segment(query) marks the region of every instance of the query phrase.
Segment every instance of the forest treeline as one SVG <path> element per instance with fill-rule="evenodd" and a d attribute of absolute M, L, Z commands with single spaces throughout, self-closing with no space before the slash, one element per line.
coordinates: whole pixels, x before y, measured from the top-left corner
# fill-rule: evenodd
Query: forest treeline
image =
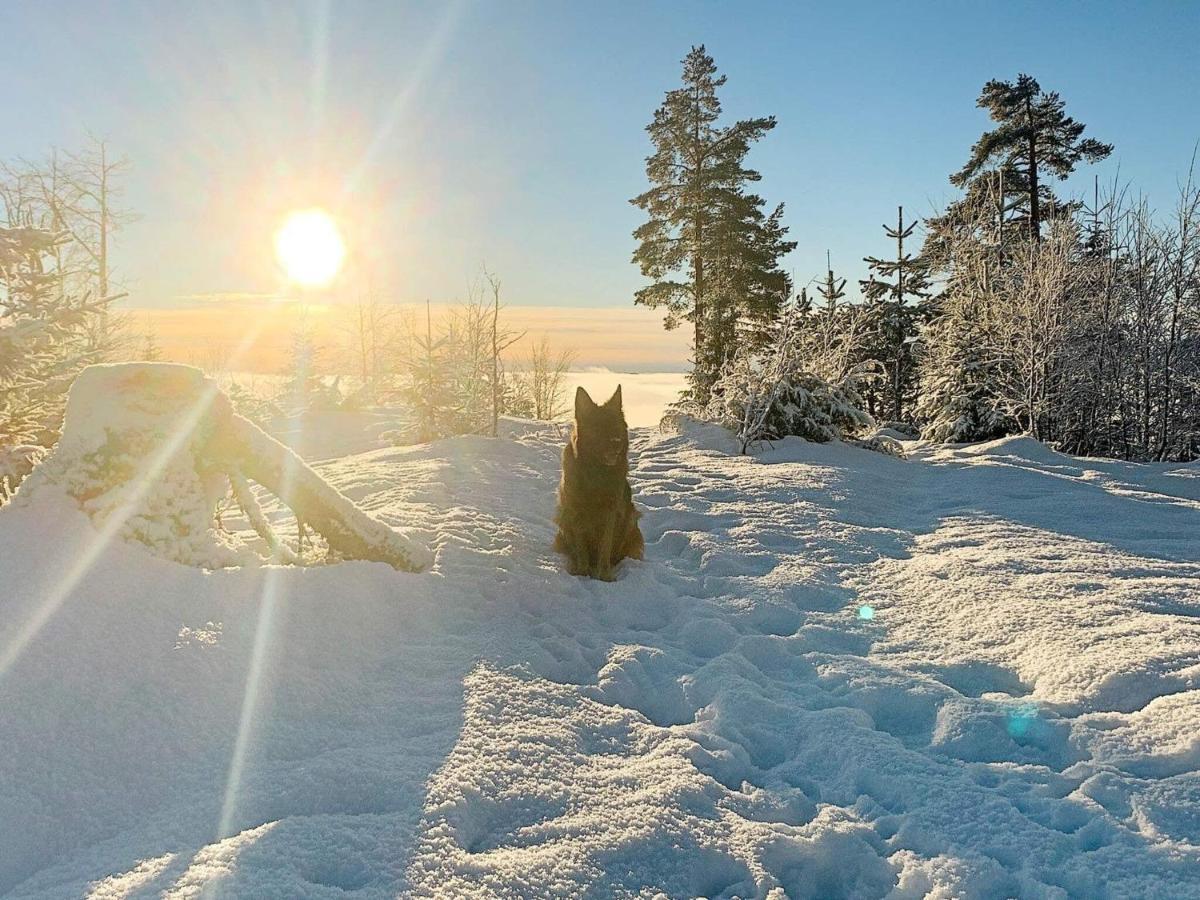
<path fill-rule="evenodd" d="M 1060 197 L 1053 184 L 1112 154 L 1112 146 L 1084 134 L 1086 126 L 1068 115 L 1064 99 L 1028 75 L 986 83 L 977 102 L 993 121 L 948 179 L 962 194 L 944 210 L 922 221 L 906 213 L 899 197 L 895 217 L 883 226 L 890 254 L 864 257 L 870 275 L 860 283 L 861 300 L 852 303 L 832 266 L 817 280 L 797 287 L 780 264 L 790 249 L 782 203 L 771 207 L 754 189 L 761 176 L 746 164 L 750 148 L 776 125 L 772 116 L 723 122 L 719 92 L 726 80 L 702 45 L 685 56 L 680 87 L 670 90 L 647 128 L 653 151 L 646 161 L 647 190 L 630 201 L 645 212 L 633 259 L 650 283 L 636 293 L 635 302 L 664 311 L 666 328 L 691 325 L 694 364 L 680 410 L 727 425 L 741 436 L 743 449 L 757 441 L 794 433 L 822 441 L 881 425 L 936 441 L 966 442 L 1025 432 L 1071 452 L 1143 460 L 1194 459 L 1200 451 L 1200 192 L 1191 163 L 1169 212 L 1159 215 L 1127 185 L 1096 186 L 1089 198 Z"/>
<path fill-rule="evenodd" d="M 882 427 L 935 441 L 973 441 L 1026 432 L 1069 452 L 1142 460 L 1190 460 L 1200 455 L 1200 189 L 1189 166 L 1169 209 L 1158 213 L 1127 184 L 1098 185 L 1085 197 L 1060 197 L 1055 184 L 1113 151 L 1068 114 L 1064 99 L 1028 75 L 986 83 L 977 102 L 992 121 L 948 178 L 960 195 L 939 213 L 920 220 L 896 197 L 881 205 L 882 232 L 863 236 L 863 247 L 890 249 L 863 258 L 868 274 L 852 299 L 834 266 L 805 284 L 795 284 L 780 262 L 792 249 L 782 203 L 771 205 L 756 191 L 761 175 L 748 165 L 749 153 L 777 124 L 772 116 L 725 121 L 719 95 L 726 78 L 702 45 L 686 54 L 680 86 L 668 91 L 647 128 L 652 150 L 645 162 L 647 188 L 631 201 L 645 216 L 635 233 L 634 262 L 647 279 L 634 301 L 664 313 L 666 327 L 688 327 L 694 361 L 679 411 L 727 425 L 746 449 L 761 440 L 792 434 L 818 440 L 867 436 Z M 66 390 L 81 367 L 96 361 L 161 357 L 153 333 L 136 334 L 128 318 L 111 307 L 121 290 L 110 258 L 121 228 L 134 218 L 121 196 L 129 161 L 95 138 L 82 149 L 0 166 L 0 497 L 56 439 Z M 495 431 L 499 414 L 554 418 L 561 413 L 570 351 L 514 333 L 504 323 L 498 281 L 484 272 L 451 314 L 437 318 L 405 311 L 369 290 L 347 302 L 339 346 L 319 346 L 299 315 L 283 386 L 265 394 L 234 382 L 226 385 L 241 410 L 260 419 L 318 408 L 401 402 L 415 411 L 411 440 Z M 236 360 L 215 359 L 191 361 L 214 373 L 236 368 Z M 339 382 L 321 374 L 332 367 L 346 374 Z"/>

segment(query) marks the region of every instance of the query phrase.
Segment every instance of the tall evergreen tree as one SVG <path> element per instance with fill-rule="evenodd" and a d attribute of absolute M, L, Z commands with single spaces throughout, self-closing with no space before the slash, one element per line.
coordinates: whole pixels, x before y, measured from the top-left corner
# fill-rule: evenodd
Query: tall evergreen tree
<path fill-rule="evenodd" d="M 918 302 L 929 296 L 928 266 L 919 256 L 905 252 L 904 242 L 913 235 L 917 220 L 904 224 L 903 206 L 899 206 L 896 228 L 882 225 L 887 236 L 897 242 L 895 259 L 864 257 L 871 271 L 870 278 L 861 282 L 865 300 L 877 315 L 879 361 L 883 366 L 886 377 L 884 396 L 888 413 L 894 421 L 902 421 L 907 398 L 915 381 L 915 362 L 913 346 L 916 336 L 918 308 L 907 301 L 911 298 Z"/>
<path fill-rule="evenodd" d="M 1042 176 L 1066 179 L 1081 161 L 1094 162 L 1104 159 L 1112 152 L 1112 146 L 1082 135 L 1086 126 L 1066 115 L 1064 102 L 1057 92 L 1044 92 L 1034 77 L 1021 73 L 1015 82 L 992 80 L 986 83 L 977 102 L 978 106 L 987 110 L 998 127 L 983 134 L 973 147 L 969 161 L 949 179 L 957 187 L 967 187 L 982 173 L 997 168 L 1002 175 L 1006 192 L 1022 196 L 1021 215 L 1031 239 L 1040 240 L 1045 204 L 1054 202 L 1054 196 Z"/>
<path fill-rule="evenodd" d="M 764 214 L 765 200 L 746 189 L 762 177 L 744 164 L 751 145 L 776 126 L 774 117 L 747 119 L 721 126 L 721 104 L 716 92 L 726 81 L 702 46 L 693 47 L 683 62 L 683 86 L 669 91 L 647 129 L 655 151 L 646 159 L 646 173 L 652 187 L 630 201 L 648 214 L 648 220 L 633 232 L 638 244 L 632 259 L 653 283 L 635 293 L 635 303 L 666 310 L 665 327 L 676 328 L 681 319 L 693 322 L 694 369 L 690 380 L 696 399 L 703 403 L 723 361 L 734 353 L 740 340 L 760 341 L 778 315 L 780 304 L 789 292 L 789 283 L 777 260 L 796 246 L 786 239 L 782 205 Z"/>

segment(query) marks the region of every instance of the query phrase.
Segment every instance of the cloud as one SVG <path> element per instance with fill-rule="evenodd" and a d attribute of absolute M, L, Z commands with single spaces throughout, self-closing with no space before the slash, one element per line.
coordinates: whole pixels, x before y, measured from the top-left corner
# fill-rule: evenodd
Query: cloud
<path fill-rule="evenodd" d="M 247 306 L 268 306 L 283 303 L 297 303 L 296 297 L 288 297 L 272 292 L 265 293 L 257 292 L 209 292 L 207 293 L 197 293 L 179 296 L 173 299 L 186 306 L 201 306 L 210 307 L 214 305 Z"/>

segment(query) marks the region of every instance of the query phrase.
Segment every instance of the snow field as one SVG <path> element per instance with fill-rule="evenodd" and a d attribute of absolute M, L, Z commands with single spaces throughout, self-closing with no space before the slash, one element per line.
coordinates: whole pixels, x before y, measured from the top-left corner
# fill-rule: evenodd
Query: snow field
<path fill-rule="evenodd" d="M 413 576 L 373 563 L 202 572 L 150 557 L 142 548 L 115 542 L 0 676 L 0 891 L 16 897 L 557 897 L 1200 897 L 1200 549 L 1195 542 L 1200 486 L 1194 466 L 1139 466 L 1063 457 L 1022 438 L 963 448 L 911 448 L 908 461 L 845 446 L 783 441 L 756 457 L 735 457 L 726 433 L 698 425 L 674 435 L 634 431 L 631 477 L 647 543 L 647 560 L 627 563 L 613 585 L 569 577 L 550 548 L 561 433 L 554 427 L 512 422 L 506 439 L 460 438 L 415 448 L 379 450 L 318 465 L 320 473 L 373 514 L 437 548 L 433 571 Z M 30 620 L 61 571 L 96 534 L 80 512 L 48 496 L 36 506 L 0 510 L 0 554 L 9 590 L 0 595 L 0 653 Z"/>

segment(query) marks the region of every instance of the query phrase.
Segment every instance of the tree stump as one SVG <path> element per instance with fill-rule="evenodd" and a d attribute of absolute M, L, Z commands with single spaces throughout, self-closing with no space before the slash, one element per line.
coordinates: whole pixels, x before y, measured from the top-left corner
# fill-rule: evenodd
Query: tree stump
<path fill-rule="evenodd" d="M 295 561 L 295 555 L 276 538 L 247 484 L 248 478 L 274 494 L 343 558 L 385 562 L 402 571 L 421 571 L 432 563 L 432 554 L 405 534 L 367 515 L 314 471 L 293 452 L 235 411 L 224 393 L 197 368 L 158 362 L 90 366 L 81 372 L 70 390 L 61 441 L 51 456 L 25 481 L 17 495 L 18 502 L 30 502 L 51 485 L 71 495 L 102 529 L 145 544 L 159 555 L 187 564 L 214 567 L 242 564 L 255 554 L 215 526 L 216 504 L 232 490 L 253 528 L 266 540 L 277 562 Z"/>

